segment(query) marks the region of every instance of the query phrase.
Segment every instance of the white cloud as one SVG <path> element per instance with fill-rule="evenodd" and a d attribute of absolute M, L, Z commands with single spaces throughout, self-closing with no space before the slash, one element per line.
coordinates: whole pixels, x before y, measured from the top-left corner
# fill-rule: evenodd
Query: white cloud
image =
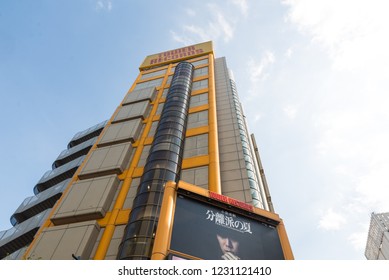
<path fill-rule="evenodd" d="M 282 2 L 289 7 L 287 19 L 290 23 L 295 24 L 302 33 L 312 39 L 311 47 L 317 48 L 318 53 L 323 52 L 328 55 L 332 66 L 324 83 L 315 87 L 321 92 L 313 116 L 317 138 L 316 149 L 320 165 L 324 164 L 328 167 L 327 171 L 333 182 L 339 183 L 330 191 L 341 192 L 342 196 L 335 201 L 330 201 L 330 197 L 323 197 L 322 203 L 332 205 L 333 209 L 342 209 L 342 216 L 330 209 L 324 214 L 319 224 L 319 228 L 340 230 L 347 220 L 349 241 L 358 251 L 364 247 L 368 226 L 361 227 L 357 222 L 368 220 L 368 214 L 373 211 L 380 212 L 388 211 L 389 199 L 389 185 L 387 181 L 389 150 L 389 132 L 387 128 L 389 124 L 389 86 L 387 82 L 389 78 L 389 41 L 386 36 L 389 32 L 389 18 L 387 14 L 389 2 L 376 0 L 369 1 L 303 0 L 287 0 Z"/>
<path fill-rule="evenodd" d="M 356 194 L 359 203 L 358 206 L 364 206 L 365 212 L 369 212 L 373 211 L 378 212 L 387 212 L 389 208 L 389 184 L 387 178 L 388 177 L 389 163 L 385 162 L 380 163 L 371 163 L 370 169 L 367 169 L 365 173 L 359 177 L 357 186 L 356 187 Z M 389 155 L 386 150 L 382 156 L 382 160 L 387 160 Z"/>
<path fill-rule="evenodd" d="M 292 48 L 288 48 L 285 53 L 285 55 L 287 58 L 291 58 L 293 54 L 293 49 Z"/>
<path fill-rule="evenodd" d="M 103 9 L 104 7 L 104 5 L 102 1 L 97 1 L 96 5 L 96 9 Z"/>
<path fill-rule="evenodd" d="M 258 122 L 259 121 L 263 118 L 263 114 L 261 113 L 257 113 L 254 117 L 254 122 Z"/>
<path fill-rule="evenodd" d="M 184 25 L 183 28 L 183 32 L 179 34 L 179 33 L 176 32 L 171 30 L 170 33 L 171 34 L 174 41 L 181 43 L 185 45 L 189 45 L 194 44 L 199 42 L 203 42 L 211 40 L 210 34 L 205 31 L 202 27 L 194 25 Z"/>
<path fill-rule="evenodd" d="M 268 71 L 270 66 L 275 62 L 275 58 L 274 53 L 270 51 L 266 51 L 262 56 L 259 62 L 255 61 L 252 57 L 249 61 L 248 64 L 248 68 L 250 77 L 250 81 L 255 84 L 266 79 L 267 79 L 268 75 L 269 75 Z"/>
<path fill-rule="evenodd" d="M 335 176 L 336 180 L 342 183 L 343 198 L 337 201 L 337 205 L 343 209 L 347 219 L 354 221 L 361 220 L 358 215 L 365 215 L 363 219 L 367 219 L 367 214 L 373 211 L 378 212 L 383 212 L 388 210 L 389 200 L 389 184 L 387 180 L 387 176 L 389 168 L 389 164 L 387 160 L 389 157 L 389 148 L 387 144 L 389 141 L 389 132 L 383 127 L 387 127 L 389 120 L 383 113 L 369 108 L 364 108 L 362 106 L 348 108 L 341 112 L 334 111 L 330 113 L 320 113 L 321 119 L 321 123 L 317 125 L 318 139 L 317 150 L 321 157 L 321 161 L 328 165 L 328 173 Z"/>
<path fill-rule="evenodd" d="M 343 216 L 338 213 L 334 212 L 331 207 L 323 214 L 319 221 L 319 223 L 318 227 L 325 230 L 330 231 L 335 231 L 340 230 L 342 226 L 346 224 L 346 220 Z"/>
<path fill-rule="evenodd" d="M 317 1 L 305 0 L 287 0 L 283 2 L 291 8 L 287 18 L 290 22 L 297 24 L 302 32 L 306 33 L 312 36 L 313 40 L 323 45 L 333 59 L 333 66 L 338 69 L 351 70 L 368 66 L 381 65 L 381 67 L 386 63 L 381 60 L 388 62 L 389 57 L 387 50 L 389 46 L 389 40 L 384 39 L 389 32 L 389 17 L 387 17 L 387 11 L 389 7 L 389 2 L 379 0 L 365 1 L 345 0 L 341 1 L 331 0 L 321 0 Z"/>
<path fill-rule="evenodd" d="M 354 233 L 349 236 L 348 241 L 351 243 L 355 250 L 360 251 L 361 251 L 366 247 L 367 235 L 367 230 L 368 228 L 366 226 L 365 231 L 363 231 Z"/>
<path fill-rule="evenodd" d="M 189 38 L 184 35 L 181 35 L 177 33 L 174 31 L 170 30 L 170 33 L 174 41 L 181 43 L 184 45 L 189 45 L 193 44 L 193 41 Z"/>
<path fill-rule="evenodd" d="M 292 105 L 290 104 L 286 106 L 283 109 L 283 111 L 287 118 L 291 120 L 295 119 L 298 111 L 298 107 L 296 105 Z"/>
<path fill-rule="evenodd" d="M 350 196 L 354 197 L 357 202 L 352 202 L 361 209 L 366 212 L 375 211 L 385 211 L 385 207 L 389 204 L 389 185 L 386 178 L 389 168 L 389 164 L 387 160 L 389 157 L 389 148 L 387 144 L 389 141 L 389 133 L 385 128 L 389 122 L 389 117 L 378 109 L 378 104 L 379 100 L 377 100 L 377 105 L 372 108 L 366 105 L 350 106 L 342 112 L 336 111 L 324 113 L 320 112 L 320 121 L 317 125 L 318 138 L 317 151 L 323 159 L 329 162 L 333 167 L 334 172 L 343 178 L 347 178 L 349 186 Z M 385 103 L 384 98 L 380 101 Z"/>
<path fill-rule="evenodd" d="M 190 8 L 187 8 L 186 11 L 187 14 L 192 17 L 196 16 L 197 12 L 196 14 L 196 11 Z"/>
<path fill-rule="evenodd" d="M 244 102 L 245 101 L 250 103 L 246 104 L 247 108 L 250 108 L 252 104 L 258 102 L 257 98 L 260 96 L 263 91 L 261 89 L 266 81 L 270 75 L 272 66 L 275 62 L 275 56 L 273 52 L 268 50 L 263 52 L 261 57 L 259 59 L 255 59 L 251 57 L 246 64 L 247 76 L 249 79 L 247 94 L 244 98 Z M 260 120 L 264 114 L 262 111 L 260 114 L 261 118 L 255 118 L 255 122 Z M 254 109 L 258 111 L 258 108 Z"/>
<path fill-rule="evenodd" d="M 341 111 L 320 112 L 315 124 L 319 134 L 319 140 L 317 144 L 317 149 L 318 153 L 324 156 L 331 156 L 335 155 L 342 159 L 348 159 L 351 157 L 355 157 L 358 153 L 360 156 L 360 151 L 363 147 L 361 142 L 364 132 L 359 130 L 358 128 L 363 127 L 365 122 L 364 116 L 359 114 L 352 109 L 345 109 L 343 112 Z"/>
<path fill-rule="evenodd" d="M 104 10 L 111 11 L 112 9 L 112 1 L 110 0 L 100 0 L 96 2 L 96 9 L 99 10 Z"/>
<path fill-rule="evenodd" d="M 249 7 L 247 1 L 248 0 L 231 0 L 232 3 L 238 7 L 243 15 L 246 16 L 248 15 L 248 11 Z"/>
<path fill-rule="evenodd" d="M 206 41 L 211 40 L 215 42 L 221 39 L 225 42 L 229 42 L 234 38 L 236 25 L 240 18 L 236 14 L 235 10 L 228 9 L 227 6 L 222 6 L 212 3 L 208 3 L 200 14 L 196 9 L 186 9 L 186 13 L 192 18 L 192 23 L 188 24 L 182 23 L 182 31 L 170 31 L 173 40 L 181 43 L 183 42 L 191 44 L 201 41 Z M 246 8 L 245 1 L 240 1 L 234 5 L 239 5 L 242 14 Z M 201 15 L 194 18 L 193 15 Z"/>
<path fill-rule="evenodd" d="M 228 22 L 223 14 L 219 12 L 218 14 L 217 12 L 217 21 L 213 23 L 211 23 L 211 27 L 213 27 L 216 34 L 217 33 L 221 31 L 221 33 L 225 42 L 227 42 L 233 38 L 234 34 L 234 27 L 230 24 L 232 23 Z"/>

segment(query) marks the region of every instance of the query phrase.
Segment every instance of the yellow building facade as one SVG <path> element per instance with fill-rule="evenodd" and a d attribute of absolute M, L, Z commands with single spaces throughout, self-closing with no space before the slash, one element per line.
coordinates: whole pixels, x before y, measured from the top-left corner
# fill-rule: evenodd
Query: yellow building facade
<path fill-rule="evenodd" d="M 147 56 L 139 68 L 139 75 L 109 120 L 76 134 L 53 164 L 53 169 L 45 173 L 34 189 L 35 196 L 26 199 L 11 218 L 13 228 L 0 232 L 0 257 L 7 259 L 256 259 L 294 259 L 282 220 L 274 211 L 254 136 L 249 134 L 246 122 L 233 78 L 228 69 L 225 58 L 215 58 L 212 42 L 198 44 Z"/>

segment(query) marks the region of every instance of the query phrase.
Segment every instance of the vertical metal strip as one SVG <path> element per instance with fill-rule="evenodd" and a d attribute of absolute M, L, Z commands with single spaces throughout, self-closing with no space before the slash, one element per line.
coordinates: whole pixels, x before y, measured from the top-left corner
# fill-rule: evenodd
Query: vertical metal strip
<path fill-rule="evenodd" d="M 220 169 L 219 154 L 218 131 L 217 117 L 216 100 L 215 75 L 214 58 L 213 54 L 209 54 L 209 111 L 209 159 L 210 157 L 209 166 L 209 180 L 208 187 L 210 191 L 221 194 L 221 186 Z"/>
<path fill-rule="evenodd" d="M 261 179 L 265 194 L 266 198 L 266 201 L 269 208 L 268 210 L 271 212 L 275 213 L 274 207 L 272 201 L 269 189 L 264 171 L 261 160 L 260 156 L 256 142 L 254 134 L 251 134 L 251 138 L 254 149 L 255 156 L 259 171 L 260 175 L 260 179 Z"/>

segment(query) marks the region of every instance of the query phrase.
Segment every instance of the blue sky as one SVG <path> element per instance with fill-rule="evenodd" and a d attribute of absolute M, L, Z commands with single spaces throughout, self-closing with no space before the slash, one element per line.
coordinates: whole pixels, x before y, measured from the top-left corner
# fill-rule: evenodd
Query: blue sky
<path fill-rule="evenodd" d="M 233 71 L 250 129 L 256 136 L 276 212 L 283 218 L 296 259 L 364 259 L 364 250 L 371 212 L 389 212 L 389 190 L 387 180 L 389 165 L 389 112 L 388 81 L 389 54 L 387 5 L 385 1 L 312 0 L 258 1 L 241 0 L 213 1 L 127 1 L 121 0 L 48 1 L 0 1 L 0 94 L 2 107 L 0 114 L 3 123 L 0 141 L 0 176 L 1 180 L 0 213 L 0 230 L 11 228 L 8 219 L 24 199 L 33 195 L 32 189 L 75 133 L 109 118 L 136 77 L 138 67 L 146 55 L 213 39 L 217 57 L 226 56 L 228 65 Z"/>

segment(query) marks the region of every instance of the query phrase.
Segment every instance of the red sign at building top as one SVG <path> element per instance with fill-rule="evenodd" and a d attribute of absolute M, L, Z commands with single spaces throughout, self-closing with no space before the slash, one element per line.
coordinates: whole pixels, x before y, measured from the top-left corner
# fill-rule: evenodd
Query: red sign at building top
<path fill-rule="evenodd" d="M 245 210 L 253 212 L 254 208 L 252 205 L 246 203 L 220 194 L 216 193 L 210 191 L 209 194 L 210 198 L 229 204 L 236 207 L 241 208 Z"/>

